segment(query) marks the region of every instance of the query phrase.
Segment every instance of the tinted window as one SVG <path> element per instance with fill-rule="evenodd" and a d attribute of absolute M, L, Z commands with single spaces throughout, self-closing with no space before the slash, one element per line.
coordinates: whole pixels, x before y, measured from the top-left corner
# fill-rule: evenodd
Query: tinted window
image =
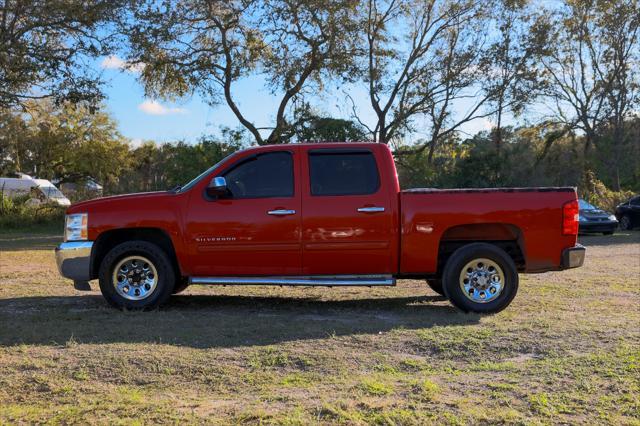
<path fill-rule="evenodd" d="M 636 197 L 636 198 L 631 199 L 630 204 L 636 206 L 640 206 L 640 197 Z"/>
<path fill-rule="evenodd" d="M 582 210 L 595 210 L 596 208 L 596 207 L 581 199 L 579 199 L 579 209 Z"/>
<path fill-rule="evenodd" d="M 234 198 L 292 197 L 294 192 L 293 163 L 291 154 L 287 152 L 275 152 L 258 155 L 243 162 L 224 174 L 227 182 L 227 186 Z"/>
<path fill-rule="evenodd" d="M 329 195 L 362 195 L 375 193 L 379 186 L 379 177 L 374 155 L 370 152 L 323 153 L 319 152 L 311 152 L 309 156 L 311 189 L 311 194 L 316 196 Z"/>

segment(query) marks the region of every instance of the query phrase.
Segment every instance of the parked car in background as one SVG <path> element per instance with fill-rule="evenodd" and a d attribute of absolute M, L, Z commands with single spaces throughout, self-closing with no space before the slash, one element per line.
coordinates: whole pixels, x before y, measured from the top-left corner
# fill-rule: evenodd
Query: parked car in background
<path fill-rule="evenodd" d="M 625 202 L 616 207 L 615 215 L 619 222 L 621 230 L 630 230 L 636 227 L 640 227 L 640 195 L 636 195 Z"/>
<path fill-rule="evenodd" d="M 48 180 L 44 179 L 35 179 L 27 175 L 23 175 L 19 178 L 0 178 L 0 192 L 4 196 L 12 198 L 22 195 L 29 195 L 28 204 L 35 205 L 45 203 L 53 203 L 62 206 L 71 206 L 70 200 Z"/>
<path fill-rule="evenodd" d="M 70 182 L 68 181 L 57 183 L 58 186 L 62 192 L 74 201 L 102 197 L 103 195 L 103 186 L 98 183 L 92 178 L 86 178 L 81 180 Z"/>
<path fill-rule="evenodd" d="M 618 221 L 615 215 L 614 215 L 596 207 L 582 199 L 579 199 L 579 233 L 602 233 L 606 235 L 610 235 L 613 234 L 618 226 Z"/>

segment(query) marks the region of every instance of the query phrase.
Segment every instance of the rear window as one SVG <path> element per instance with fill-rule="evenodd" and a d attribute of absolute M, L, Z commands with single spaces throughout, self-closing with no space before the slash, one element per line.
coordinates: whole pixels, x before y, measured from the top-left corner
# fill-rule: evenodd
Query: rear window
<path fill-rule="evenodd" d="M 311 195 L 316 196 L 343 195 L 367 195 L 377 192 L 380 182 L 378 171 L 373 153 L 369 151 L 346 151 L 342 152 L 338 150 L 329 152 L 311 151 L 309 155 Z"/>

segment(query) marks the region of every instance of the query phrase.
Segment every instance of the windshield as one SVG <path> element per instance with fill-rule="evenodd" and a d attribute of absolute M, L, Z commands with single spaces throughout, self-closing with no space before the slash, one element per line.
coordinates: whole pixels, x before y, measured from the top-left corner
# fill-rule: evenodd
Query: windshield
<path fill-rule="evenodd" d="M 62 199 L 66 198 L 63 193 L 56 188 L 52 186 L 40 186 L 39 188 L 41 192 L 47 196 L 48 198 L 55 199 Z"/>
<path fill-rule="evenodd" d="M 176 192 L 180 192 L 189 190 L 199 182 L 203 178 L 211 173 L 215 170 L 224 162 L 229 158 L 237 154 L 236 152 L 225 157 L 217 163 L 193 179 L 185 185 L 179 188 Z"/>
<path fill-rule="evenodd" d="M 596 207 L 581 199 L 579 201 L 579 209 L 582 210 L 594 210 L 598 209 Z"/>

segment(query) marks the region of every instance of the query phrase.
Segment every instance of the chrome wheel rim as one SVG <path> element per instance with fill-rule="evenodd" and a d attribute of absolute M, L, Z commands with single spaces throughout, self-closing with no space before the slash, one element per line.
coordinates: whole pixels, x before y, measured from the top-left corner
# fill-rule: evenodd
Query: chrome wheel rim
<path fill-rule="evenodd" d="M 113 272 L 112 281 L 117 293 L 124 298 L 131 300 L 142 300 L 147 298 L 153 294 L 157 287 L 158 280 L 158 276 L 156 268 L 150 260 L 142 256 L 137 255 L 124 258 L 118 262 Z"/>
<path fill-rule="evenodd" d="M 459 279 L 460 287 L 465 296 L 470 300 L 476 303 L 487 303 L 492 301 L 499 297 L 504 288 L 505 280 L 504 273 L 499 265 L 490 259 L 480 258 L 468 262 L 461 271 Z"/>

